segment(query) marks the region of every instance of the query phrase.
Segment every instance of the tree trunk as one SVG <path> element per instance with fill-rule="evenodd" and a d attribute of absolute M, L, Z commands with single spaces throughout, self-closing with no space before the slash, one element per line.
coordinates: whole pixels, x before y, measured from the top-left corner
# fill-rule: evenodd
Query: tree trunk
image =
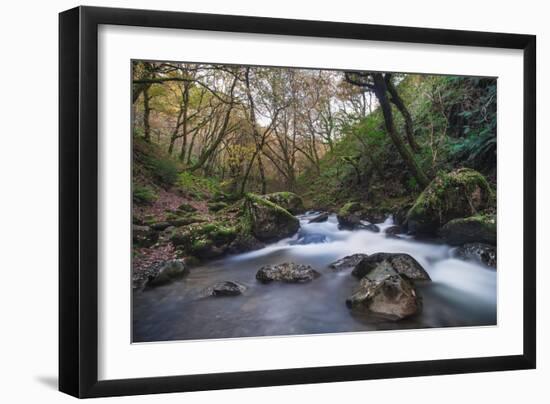
<path fill-rule="evenodd" d="M 267 186 L 265 172 L 261 156 L 261 154 L 257 156 L 258 167 L 259 171 L 261 180 L 261 194 L 266 194 L 267 192 Z"/>
<path fill-rule="evenodd" d="M 171 157 L 173 152 L 173 151 L 176 138 L 177 138 L 176 134 L 177 134 L 177 131 L 175 135 L 174 133 L 173 133 L 170 139 L 170 142 L 168 150 L 168 153 Z"/>
<path fill-rule="evenodd" d="M 396 133 L 391 106 L 386 94 L 387 88 L 383 75 L 380 73 L 373 73 L 372 75 L 374 82 L 373 90 L 380 104 L 383 114 L 386 128 L 391 139 L 404 161 L 411 170 L 421 186 L 426 187 L 429 183 L 429 179 L 420 167 L 411 152 L 404 143 L 400 136 Z"/>
<path fill-rule="evenodd" d="M 397 108 L 400 112 L 404 119 L 405 123 L 405 129 L 407 140 L 412 150 L 416 153 L 420 152 L 420 148 L 414 136 L 414 132 L 412 118 L 408 110 L 403 102 L 391 80 L 391 74 L 386 73 L 384 80 L 385 79 L 386 86 L 391 97 L 390 100 Z"/>
<path fill-rule="evenodd" d="M 187 142 L 187 132 L 188 124 L 187 120 L 188 114 L 189 92 L 189 84 L 187 81 L 184 85 L 184 91 L 182 95 L 183 99 L 182 128 L 182 145 L 180 153 L 179 160 L 182 161 L 185 159 Z"/>
<path fill-rule="evenodd" d="M 150 107 L 149 103 L 150 99 L 148 88 L 143 89 L 144 109 L 143 119 L 144 135 L 144 139 L 148 142 L 150 142 L 151 138 L 150 133 L 150 125 L 149 121 L 150 113 Z"/>

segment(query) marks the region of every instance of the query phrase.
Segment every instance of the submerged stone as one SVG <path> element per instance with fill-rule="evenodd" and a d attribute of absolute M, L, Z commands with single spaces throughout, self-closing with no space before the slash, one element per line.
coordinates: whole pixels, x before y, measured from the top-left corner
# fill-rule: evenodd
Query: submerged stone
<path fill-rule="evenodd" d="M 291 245 L 301 245 L 314 244 L 323 243 L 327 242 L 327 238 L 325 235 L 319 234 L 306 234 L 299 236 L 297 240 L 290 242 Z"/>
<path fill-rule="evenodd" d="M 216 297 L 227 296 L 235 296 L 240 295 L 246 290 L 246 286 L 238 282 L 234 281 L 223 281 L 215 284 L 210 287 L 206 289 L 207 295 Z"/>

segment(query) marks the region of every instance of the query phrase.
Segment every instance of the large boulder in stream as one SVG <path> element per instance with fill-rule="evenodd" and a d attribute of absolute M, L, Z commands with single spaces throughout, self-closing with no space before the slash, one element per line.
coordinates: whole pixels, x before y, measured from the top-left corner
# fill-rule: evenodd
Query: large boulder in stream
<path fill-rule="evenodd" d="M 372 280 L 379 280 L 388 276 L 399 275 L 412 280 L 431 280 L 428 274 L 420 264 L 413 257 L 408 254 L 402 253 L 376 253 L 363 258 L 355 267 L 352 272 L 353 275 L 359 278 L 367 277 Z"/>
<path fill-rule="evenodd" d="M 156 275 L 150 275 L 146 285 L 147 286 L 153 287 L 165 285 L 182 278 L 188 274 L 189 270 L 185 264 L 182 260 L 172 260 L 164 263 L 160 268 Z"/>
<path fill-rule="evenodd" d="M 457 246 L 467 243 L 479 242 L 492 245 L 496 245 L 496 215 L 477 215 L 465 218 L 454 219 L 445 224 L 441 229 L 440 233 L 447 243 Z"/>
<path fill-rule="evenodd" d="M 347 230 L 366 230 L 374 232 L 379 232 L 380 228 L 376 224 L 364 222 L 361 218 L 362 213 L 361 211 L 362 207 L 360 203 L 356 202 L 348 202 L 338 211 L 337 218 L 340 229 Z"/>
<path fill-rule="evenodd" d="M 414 285 L 399 275 L 390 275 L 373 280 L 367 277 L 361 280 L 359 286 L 351 296 L 346 300 L 346 304 L 349 308 L 363 310 L 377 314 L 391 320 L 400 320 L 415 314 L 421 309 L 421 301 L 416 292 Z"/>
<path fill-rule="evenodd" d="M 337 218 L 339 226 L 339 228 L 344 229 L 350 230 L 361 224 L 361 216 L 360 218 L 361 204 L 358 202 L 348 202 L 341 207 L 337 214 Z"/>
<path fill-rule="evenodd" d="M 232 254 L 237 254 L 260 249 L 265 247 L 265 243 L 260 241 L 250 234 L 241 231 L 238 233 L 236 238 L 229 244 L 227 249 L 227 253 Z"/>
<path fill-rule="evenodd" d="M 299 220 L 288 211 L 282 207 L 260 196 L 253 194 L 247 194 L 244 201 L 242 217 L 253 236 L 259 240 L 264 242 L 275 241 L 291 236 L 297 232 L 300 226 Z"/>
<path fill-rule="evenodd" d="M 283 263 L 278 265 L 265 265 L 259 269 L 256 275 L 257 280 L 263 283 L 268 283 L 274 281 L 279 281 L 289 283 L 298 283 L 309 282 L 321 275 L 310 266 L 306 265 L 291 263 Z"/>
<path fill-rule="evenodd" d="M 483 211 L 494 208 L 496 202 L 495 193 L 483 175 L 473 169 L 461 168 L 448 173 L 440 173 L 419 196 L 407 214 L 407 223 L 409 231 L 416 233 L 433 235 L 440 228 L 448 222 L 454 219 L 468 217 Z"/>
<path fill-rule="evenodd" d="M 479 243 L 468 243 L 456 249 L 454 255 L 458 258 L 465 260 L 469 260 L 481 263 L 487 266 L 492 268 L 496 268 L 497 260 L 497 254 L 496 247 L 487 244 Z"/>
<path fill-rule="evenodd" d="M 262 197 L 267 200 L 281 207 L 291 213 L 296 214 L 300 213 L 304 211 L 304 206 L 303 201 L 297 194 L 290 192 L 277 192 L 269 194 L 263 195 Z"/>

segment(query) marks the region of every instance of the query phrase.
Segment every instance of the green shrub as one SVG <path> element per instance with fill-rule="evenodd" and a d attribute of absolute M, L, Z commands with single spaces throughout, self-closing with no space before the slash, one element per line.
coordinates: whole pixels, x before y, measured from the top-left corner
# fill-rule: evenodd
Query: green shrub
<path fill-rule="evenodd" d="M 189 172 L 183 172 L 178 175 L 177 184 L 186 194 L 196 199 L 203 199 L 219 193 L 221 192 L 218 181 L 214 178 L 208 178 L 196 176 Z"/>
<path fill-rule="evenodd" d="M 178 179 L 178 169 L 176 163 L 170 159 L 157 159 L 151 158 L 149 164 L 150 168 L 155 176 L 161 181 L 167 185 L 171 185 L 175 184 Z"/>
<path fill-rule="evenodd" d="M 155 202 L 158 197 L 152 188 L 145 186 L 135 184 L 133 188 L 133 202 L 137 204 L 149 204 Z"/>

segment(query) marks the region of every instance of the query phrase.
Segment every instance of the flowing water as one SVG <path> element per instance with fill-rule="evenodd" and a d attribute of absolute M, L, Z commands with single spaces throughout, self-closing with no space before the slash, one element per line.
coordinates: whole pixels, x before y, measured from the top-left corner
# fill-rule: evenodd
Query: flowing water
<path fill-rule="evenodd" d="M 397 329 L 496 325 L 496 271 L 475 263 L 452 258 L 452 246 L 418 241 L 406 236 L 399 238 L 386 237 L 383 230 L 393 223 L 390 218 L 379 225 L 381 232 L 339 230 L 335 215 L 323 223 L 307 223 L 315 213 L 300 215 L 301 229 L 296 235 L 252 252 L 226 257 L 192 269 L 187 277 L 170 285 L 133 292 L 133 342 L 305 334 Z M 335 271 L 327 266 L 335 260 L 356 253 L 373 253 L 378 252 L 400 252 L 410 254 L 426 269 L 433 281 L 416 285 L 423 300 L 423 312 L 410 318 L 395 322 L 353 312 L 346 307 L 345 301 L 358 284 L 350 269 Z M 254 278 L 261 265 L 291 262 L 312 265 L 322 276 L 308 283 L 298 284 L 271 283 L 263 285 Z M 203 291 L 217 281 L 239 281 L 248 287 L 243 295 L 230 297 L 207 297 Z"/>

